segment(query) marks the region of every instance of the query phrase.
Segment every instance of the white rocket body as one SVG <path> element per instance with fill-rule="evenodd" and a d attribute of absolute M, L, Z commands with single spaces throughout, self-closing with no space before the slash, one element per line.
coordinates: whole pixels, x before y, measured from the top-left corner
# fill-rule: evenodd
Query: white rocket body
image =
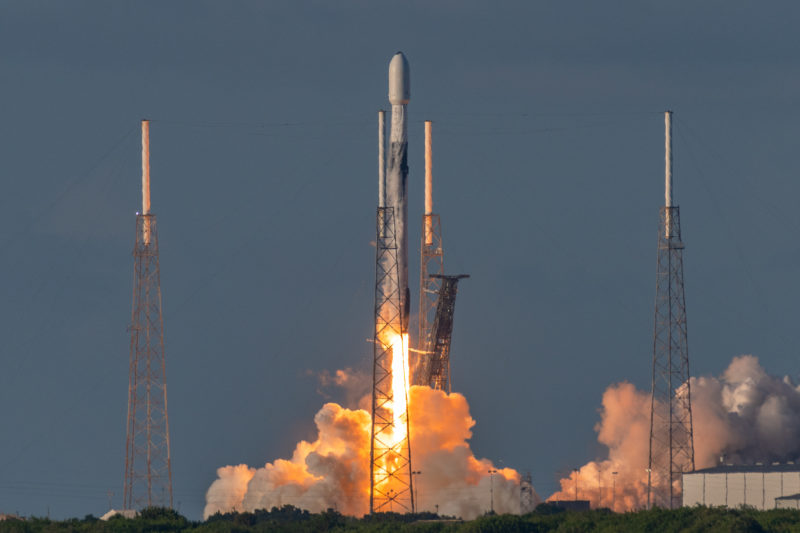
<path fill-rule="evenodd" d="M 397 254 L 399 274 L 398 284 L 401 300 L 403 332 L 407 332 L 410 306 L 410 296 L 408 280 L 408 224 L 407 181 L 408 175 L 407 152 L 407 133 L 406 106 L 410 100 L 410 71 L 408 61 L 402 52 L 398 52 L 392 59 L 389 66 L 389 100 L 392 105 L 389 158 L 387 166 L 385 191 L 386 199 L 386 207 L 394 207 L 395 229 L 398 249 Z"/>

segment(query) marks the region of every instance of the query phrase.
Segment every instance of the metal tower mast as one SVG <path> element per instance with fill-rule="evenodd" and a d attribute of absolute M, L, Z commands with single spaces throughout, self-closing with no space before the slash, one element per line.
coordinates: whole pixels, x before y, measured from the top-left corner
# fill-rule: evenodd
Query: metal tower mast
<path fill-rule="evenodd" d="M 432 330 L 432 336 L 427 347 L 428 356 L 425 360 L 422 375 L 423 379 L 422 384 L 427 385 L 436 390 L 443 390 L 449 394 L 451 390 L 450 369 L 450 360 L 449 356 L 453 326 L 453 321 L 458 282 L 461 279 L 470 277 L 467 275 L 456 275 L 452 276 L 440 275 L 430 275 L 440 279 L 442 283 L 438 297 L 436 312 Z"/>
<path fill-rule="evenodd" d="M 441 278 L 430 276 L 433 274 L 444 275 L 442 237 L 440 219 L 439 215 L 433 213 L 432 176 L 432 121 L 425 121 L 425 211 L 422 222 L 420 281 L 417 348 L 420 352 L 416 366 L 414 384 L 428 384 L 423 375 L 422 370 L 427 364 L 431 354 L 426 352 L 431 342 L 438 296 L 441 286 Z"/>
<path fill-rule="evenodd" d="M 526 472 L 521 478 L 520 483 L 520 514 L 526 514 L 532 512 L 535 507 L 534 503 L 532 477 L 530 472 Z"/>
<path fill-rule="evenodd" d="M 149 123 L 145 119 L 142 123 L 142 176 L 143 210 L 136 218 L 136 236 L 134 252 L 134 278 L 132 310 L 126 452 L 123 504 L 126 510 L 152 506 L 172 507 L 172 485 L 163 334 L 157 228 L 155 215 L 150 212 Z"/>
<path fill-rule="evenodd" d="M 660 221 L 658 234 L 657 271 L 652 378 L 651 417 L 648 480 L 648 507 L 655 505 L 665 508 L 675 508 L 681 506 L 681 473 L 694 470 L 694 458 L 686 311 L 684 292 L 683 261 L 683 248 L 679 217 L 679 207 L 672 204 L 672 111 L 665 112 L 665 206 L 660 209 Z"/>
<path fill-rule="evenodd" d="M 408 393 L 406 389 L 408 366 L 406 360 L 408 337 L 403 327 L 403 317 L 398 270 L 398 249 L 393 208 L 380 206 L 377 211 L 375 321 L 370 468 L 370 512 L 414 512 L 414 500 L 408 416 Z"/>

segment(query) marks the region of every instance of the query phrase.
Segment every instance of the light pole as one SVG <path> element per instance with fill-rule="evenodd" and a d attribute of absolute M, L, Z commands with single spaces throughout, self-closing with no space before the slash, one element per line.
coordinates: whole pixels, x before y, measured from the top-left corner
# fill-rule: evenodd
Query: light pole
<path fill-rule="evenodd" d="M 649 510 L 651 507 L 651 476 L 652 472 L 651 468 L 647 468 L 646 470 L 648 475 L 648 480 L 647 501 L 647 509 Z"/>
<path fill-rule="evenodd" d="M 612 488 L 612 511 L 617 512 L 615 511 L 616 489 L 616 477 L 618 473 L 619 472 L 616 471 L 612 472 L 612 481 L 613 479 Z"/>
<path fill-rule="evenodd" d="M 414 496 L 415 509 L 417 513 L 421 511 L 421 507 L 418 496 L 418 479 L 415 480 L 414 477 L 423 473 L 420 471 L 412 471 L 411 473 L 415 493 Z"/>
<path fill-rule="evenodd" d="M 490 512 L 493 516 L 494 513 L 493 498 L 493 475 L 498 472 L 497 471 L 496 469 L 489 469 L 488 472 L 490 475 Z"/>
<path fill-rule="evenodd" d="M 579 469 L 575 468 L 573 470 L 575 474 L 575 501 L 579 500 L 578 499 L 578 487 L 579 473 Z"/>
<path fill-rule="evenodd" d="M 393 493 L 395 492 L 394 489 L 390 489 L 388 492 L 389 501 L 390 507 L 390 512 L 393 512 L 393 502 L 394 498 Z"/>

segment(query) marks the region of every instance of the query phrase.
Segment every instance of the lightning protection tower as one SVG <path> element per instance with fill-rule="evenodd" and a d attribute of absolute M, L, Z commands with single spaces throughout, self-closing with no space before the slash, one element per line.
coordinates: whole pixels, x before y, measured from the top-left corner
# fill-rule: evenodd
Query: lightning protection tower
<path fill-rule="evenodd" d="M 422 224 L 420 283 L 418 325 L 418 338 L 417 345 L 419 352 L 416 368 L 414 383 L 428 385 L 423 375 L 423 370 L 428 363 L 431 353 L 427 352 L 433 333 L 433 325 L 439 292 L 441 287 L 441 277 L 431 275 L 444 275 L 442 237 L 440 219 L 438 214 L 433 213 L 432 174 L 432 121 L 425 121 L 425 211 L 423 215 Z"/>
<path fill-rule="evenodd" d="M 679 485 L 683 472 L 694 470 L 694 458 L 686 311 L 684 294 L 683 249 L 678 207 L 672 204 L 672 111 L 665 112 L 665 206 L 661 208 L 658 234 L 657 269 L 652 377 L 651 416 L 648 479 L 648 507 L 654 505 L 664 508 L 680 507 L 681 490 Z"/>
<path fill-rule="evenodd" d="M 134 278 L 132 307 L 126 453 L 123 504 L 126 509 L 138 509 L 151 506 L 172 507 L 172 486 L 163 333 L 163 321 L 161 303 L 158 239 L 155 214 L 150 213 L 149 121 L 142 120 L 142 180 L 143 208 L 136 218 L 136 236 L 134 252 Z"/>

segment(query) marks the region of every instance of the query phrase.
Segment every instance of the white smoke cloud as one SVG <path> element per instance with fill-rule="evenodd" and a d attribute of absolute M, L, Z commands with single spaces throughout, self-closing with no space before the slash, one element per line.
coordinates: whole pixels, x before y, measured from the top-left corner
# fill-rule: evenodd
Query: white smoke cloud
<path fill-rule="evenodd" d="M 800 387 L 795 386 L 789 377 L 778 378 L 767 374 L 753 355 L 745 355 L 734 358 L 721 377 L 691 378 L 691 386 L 695 460 L 695 467 L 699 469 L 714 466 L 724 457 L 725 462 L 741 464 L 794 461 L 800 458 Z M 547 500 L 574 499 L 576 480 L 579 488 L 579 499 L 589 499 L 593 506 L 614 507 L 618 512 L 646 506 L 648 456 L 649 450 L 650 392 L 638 391 L 630 382 L 611 385 L 602 396 L 601 420 L 596 427 L 599 442 L 608 448 L 608 458 L 591 462 L 561 481 L 561 490 L 550 496 Z"/>
<path fill-rule="evenodd" d="M 748 355 L 735 358 L 720 378 L 698 378 L 692 380 L 692 404 L 695 421 L 695 451 L 697 468 L 703 468 L 716 464 L 722 455 L 727 462 L 744 464 L 758 462 L 783 462 L 800 458 L 800 388 L 794 385 L 788 376 L 781 378 L 767 375 L 756 357 Z"/>
<path fill-rule="evenodd" d="M 253 477 L 256 471 L 243 464 L 235 466 L 227 466 L 217 469 L 218 479 L 213 483 L 206 496 L 206 506 L 204 512 L 205 518 L 218 512 L 227 512 L 233 510 L 239 510 L 247 490 L 248 483 Z"/>
<path fill-rule="evenodd" d="M 314 512 L 335 508 L 345 514 L 359 516 L 369 512 L 369 462 L 371 421 L 369 413 L 362 409 L 346 409 L 334 403 L 326 403 L 314 418 L 319 437 L 312 443 L 300 441 L 290 459 L 279 459 L 256 469 L 243 465 L 223 467 L 217 470 L 218 477 L 207 491 L 204 513 L 205 518 L 217 512 L 251 511 L 289 504 Z M 455 393 L 450 395 L 424 387 L 411 387 L 409 398 L 413 469 L 423 472 L 414 478 L 419 510 L 434 511 L 437 505 L 440 514 L 472 518 L 490 510 L 490 491 L 493 487 L 495 511 L 499 513 L 518 513 L 520 504 L 519 473 L 509 468 L 496 468 L 491 461 L 475 457 L 468 444 L 474 423 L 465 396 Z"/>

